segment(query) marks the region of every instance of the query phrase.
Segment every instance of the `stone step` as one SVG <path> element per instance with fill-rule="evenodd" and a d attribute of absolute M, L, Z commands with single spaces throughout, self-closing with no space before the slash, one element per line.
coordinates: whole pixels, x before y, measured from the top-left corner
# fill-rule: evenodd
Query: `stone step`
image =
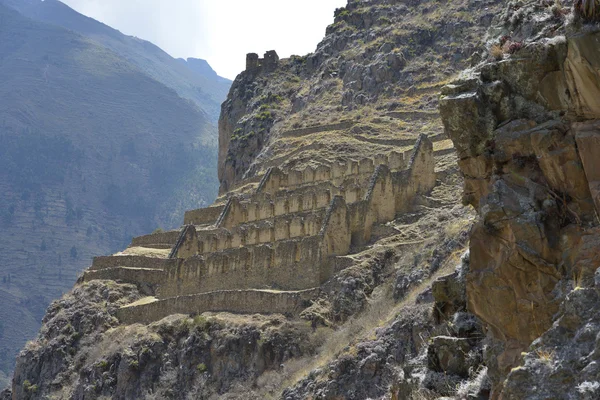
<path fill-rule="evenodd" d="M 146 244 L 143 246 L 144 248 L 161 250 L 170 249 L 174 246 L 175 242 L 171 244 L 153 243 L 155 244 L 151 243 Z M 129 248 L 134 247 L 133 243 Z"/>
<path fill-rule="evenodd" d="M 453 144 L 452 140 L 448 139 L 446 139 L 434 143 L 434 147 L 433 148 L 435 157 L 439 157 L 445 155 L 453 153 L 456 151 Z"/>
<path fill-rule="evenodd" d="M 140 323 L 145 324 L 160 320 L 172 314 L 200 314 L 206 312 L 226 312 L 252 314 L 256 313 L 265 314 L 273 314 L 278 313 L 296 315 L 310 304 L 310 300 L 317 297 L 320 289 L 314 288 L 300 291 L 284 291 L 249 289 L 243 290 L 225 290 L 161 299 L 149 297 L 123 307 L 117 311 L 117 316 L 121 323 L 128 324 Z"/>

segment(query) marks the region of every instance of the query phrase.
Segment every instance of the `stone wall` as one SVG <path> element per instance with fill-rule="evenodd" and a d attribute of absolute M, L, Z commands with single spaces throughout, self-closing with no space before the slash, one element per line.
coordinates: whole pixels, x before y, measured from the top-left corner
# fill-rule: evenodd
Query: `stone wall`
<path fill-rule="evenodd" d="M 147 247 L 168 248 L 172 247 L 176 242 L 179 236 L 180 232 L 179 230 L 165 232 L 155 233 L 148 235 L 141 236 L 133 238 L 130 247 Z"/>
<path fill-rule="evenodd" d="M 124 255 L 122 256 L 102 256 L 94 258 L 92 265 L 89 269 L 90 271 L 121 267 L 155 269 L 163 269 L 175 265 L 181 261 L 174 258 L 169 259 L 165 258 L 156 258 L 131 255 Z"/>
<path fill-rule="evenodd" d="M 277 68 L 279 61 L 279 57 L 274 50 L 270 50 L 265 53 L 263 58 L 259 58 L 258 54 L 254 53 L 248 53 L 246 57 L 246 71 L 255 72 L 262 70 L 266 72 L 270 72 Z"/>
<path fill-rule="evenodd" d="M 425 136 L 421 134 L 410 157 L 408 168 L 404 171 L 397 172 L 393 174 L 396 205 L 396 213 L 400 213 L 408 211 L 412 200 L 416 194 L 429 192 L 434 187 L 436 182 L 435 167 L 435 162 L 432 142 Z"/>
<path fill-rule="evenodd" d="M 138 257 L 102 257 L 95 259 L 93 269 L 103 272 L 91 272 L 86 278 L 116 279 L 148 286 L 161 301 L 144 306 L 146 318 L 196 309 L 217 311 L 209 299 L 218 298 L 218 309 L 233 311 L 250 308 L 254 313 L 262 307 L 273 311 L 270 305 L 253 303 L 245 308 L 229 302 L 215 293 L 207 297 L 192 297 L 196 294 L 246 289 L 304 290 L 318 287 L 330 278 L 337 266 L 336 259 L 349 253 L 351 245 L 362 245 L 369 242 L 373 226 L 393 220 L 398 213 L 408 210 L 415 195 L 430 191 L 435 184 L 433 145 L 425 136 L 421 136 L 410 154 L 395 153 L 349 163 L 285 173 L 279 169 L 271 169 L 254 194 L 230 197 L 213 227 L 186 225 L 180 233 L 169 260 Z M 129 311 L 123 311 L 125 320 L 130 320 Z M 398 169 L 406 165 L 406 169 L 392 170 L 386 162 Z M 184 303 L 177 302 L 182 295 L 187 297 Z M 263 297 L 259 296 L 250 300 L 256 302 Z M 199 210 L 195 215 L 203 215 Z"/>
<path fill-rule="evenodd" d="M 330 182 L 339 187 L 346 181 L 351 179 L 356 182 L 367 182 L 371 177 L 377 165 L 386 165 L 391 170 L 402 170 L 407 167 L 409 156 L 415 151 L 411 151 L 408 155 L 403 153 L 393 152 L 387 155 L 379 155 L 374 158 L 367 158 L 356 161 L 350 161 L 346 163 L 333 164 L 332 166 L 320 166 L 316 168 L 309 167 L 302 171 L 293 170 L 285 172 L 278 168 L 270 168 L 263 177 L 256 192 L 275 193 L 280 190 L 285 189 L 293 189 L 305 185 L 313 185 L 320 182 Z"/>
<path fill-rule="evenodd" d="M 208 225 L 215 224 L 217 220 L 221 214 L 225 206 L 223 205 L 217 205 L 219 206 L 214 206 L 200 209 L 187 211 L 184 216 L 184 225 Z"/>
<path fill-rule="evenodd" d="M 254 288 L 258 289 L 273 288 L 284 290 L 297 290 L 318 287 L 321 283 L 320 279 L 322 274 L 320 270 L 322 257 L 321 248 L 322 239 L 319 235 L 306 238 L 287 240 L 266 244 L 231 249 L 188 258 L 182 263 L 167 269 L 165 280 L 159 290 L 159 296 L 163 298 L 219 290 Z"/>
<path fill-rule="evenodd" d="M 165 282 L 166 275 L 165 271 L 158 269 L 134 268 L 128 268 L 119 267 L 115 268 L 111 268 L 98 270 L 92 270 L 84 272 L 84 281 L 88 282 L 92 280 L 116 280 L 139 285 L 143 287 L 150 287 L 155 288 L 161 285 Z"/>
<path fill-rule="evenodd" d="M 251 221 L 228 229 L 224 228 L 219 228 L 197 231 L 198 245 L 198 254 L 202 254 L 226 249 L 271 242 L 317 235 L 321 229 L 326 212 L 326 207 L 314 211 L 291 213 L 277 215 L 269 219 L 262 219 L 258 221 Z"/>
<path fill-rule="evenodd" d="M 242 224 L 270 219 L 296 213 L 301 213 L 326 208 L 331 200 L 331 191 L 327 189 L 321 190 L 299 190 L 287 193 L 287 196 L 278 196 L 273 198 L 257 195 L 245 200 L 235 197 L 230 199 L 220 218 L 217 223 L 218 227 L 231 229 Z M 358 195 L 360 190 L 351 189 L 348 194 Z"/>
<path fill-rule="evenodd" d="M 346 227 L 334 229 L 345 239 L 329 239 L 325 247 L 345 248 L 346 239 L 358 245 L 369 240 L 372 225 L 393 220 L 396 214 L 407 210 L 416 194 L 428 192 L 435 184 L 433 145 L 427 137 L 422 135 L 409 155 L 396 153 L 344 164 L 337 164 L 331 167 L 309 168 L 303 171 L 284 172 L 278 168 L 271 168 L 261 182 L 256 192 L 248 198 L 230 197 L 216 224 L 217 228 L 197 231 L 198 251 L 194 254 L 202 254 L 264 243 L 316 235 L 319 230 L 327 230 L 328 218 L 323 223 L 323 215 L 331 197 L 339 194 L 340 198 L 330 206 L 343 200 Z M 408 159 L 407 168 L 400 171 L 394 171 L 384 163 L 391 163 L 394 168 L 405 166 L 405 159 Z M 341 187 L 335 186 L 335 179 L 342 183 Z M 183 257 L 183 253 L 175 253 L 179 257 Z M 334 254 L 343 254 L 334 249 Z M 359 187 L 360 180 L 365 182 Z"/>
<path fill-rule="evenodd" d="M 317 133 L 333 131 L 342 130 L 346 130 L 351 128 L 357 123 L 353 121 L 345 121 L 334 124 L 314 126 L 287 131 L 282 134 L 282 137 L 299 137 L 303 136 Z"/>
<path fill-rule="evenodd" d="M 207 311 L 220 312 L 251 313 L 271 313 L 296 314 L 307 306 L 307 302 L 317 296 L 319 290 L 312 290 L 289 292 L 282 292 L 251 290 L 235 290 L 206 293 L 171 298 L 122 308 L 117 311 L 117 316 L 121 322 L 126 324 L 141 323 L 149 323 L 163 318 L 173 314 L 199 314 Z"/>

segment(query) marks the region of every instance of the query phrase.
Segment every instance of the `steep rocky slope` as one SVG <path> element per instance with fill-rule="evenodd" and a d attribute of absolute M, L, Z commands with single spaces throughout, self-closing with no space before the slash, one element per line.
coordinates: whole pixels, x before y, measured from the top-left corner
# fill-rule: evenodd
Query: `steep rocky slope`
<path fill-rule="evenodd" d="M 9 375 L 19 348 L 38 331 L 45 309 L 51 301 L 70 289 L 79 274 L 93 256 L 113 251 L 129 242 L 132 236 L 161 227 L 168 228 L 183 215 L 183 210 L 211 202 L 216 193 L 215 131 L 204 112 L 111 51 L 66 29 L 30 20 L 0 4 L 0 258 L 0 370 Z"/>
<path fill-rule="evenodd" d="M 486 358 L 494 388 L 493 396 L 509 399 L 532 398 L 598 398 L 598 386 L 596 313 L 588 310 L 597 309 L 597 282 L 593 279 L 598 267 L 598 230 L 597 155 L 598 119 L 600 115 L 600 26 L 566 3 L 552 5 L 532 1 L 511 3 L 504 11 L 488 42 L 489 59 L 442 90 L 441 111 L 448 134 L 452 137 L 460 158 L 459 164 L 466 178 L 464 200 L 478 209 L 479 219 L 471 235 L 471 268 L 466 280 L 469 309 L 484 321 L 489 333 Z"/>
<path fill-rule="evenodd" d="M 264 173 L 269 166 L 282 165 L 293 168 L 300 168 L 306 165 L 322 165 L 349 158 L 360 158 L 370 154 L 383 153 L 409 144 L 420 132 L 434 137 L 443 131 L 437 112 L 438 89 L 456 73 L 467 67 L 500 2 L 492 0 L 478 2 L 458 1 L 443 3 L 425 0 L 403 2 L 381 1 L 350 1 L 348 7 L 337 10 L 334 23 L 327 29 L 327 34 L 314 53 L 279 61 L 277 68 L 251 69 L 237 76 L 221 114 L 220 124 L 219 176 L 223 193 L 240 181 Z M 304 137 L 301 128 L 339 124 L 344 124 L 323 129 L 323 134 Z"/>
<path fill-rule="evenodd" d="M 195 360 L 207 367 L 192 372 L 193 378 L 180 389 L 184 392 L 209 397 L 210 392 L 244 399 L 252 386 L 257 396 L 277 396 L 284 387 L 292 385 L 314 367 L 324 365 L 352 342 L 359 342 L 374 334 L 370 331 L 387 320 L 393 322 L 406 304 L 398 301 L 405 297 L 413 304 L 412 290 L 423 290 L 436 277 L 452 271 L 465 238 L 456 236 L 469 226 L 469 211 L 458 205 L 460 185 L 451 144 L 441 136 L 442 126 L 437 113 L 437 90 L 455 73 L 469 64 L 468 60 L 494 14 L 498 1 L 485 2 L 487 7 L 475 7 L 467 1 L 451 3 L 442 14 L 436 2 L 425 1 L 402 4 L 393 2 L 353 2 L 345 9 L 338 10 L 335 22 L 314 54 L 281 61 L 273 71 L 245 71 L 236 81 L 221 115 L 220 152 L 223 168 L 238 174 L 230 181 L 229 172 L 223 172 L 222 189 L 245 176 L 250 181 L 262 175 L 269 166 L 301 167 L 369 156 L 375 153 L 410 149 L 421 132 L 434 139 L 439 186 L 431 197 L 421 197 L 414 212 L 380 229 L 368 247 L 356 249 L 349 261 L 350 265 L 325 286 L 322 298 L 305 311 L 301 326 L 326 325 L 309 334 L 311 344 L 302 346 L 292 354 L 279 355 L 276 363 L 264 362 L 260 344 L 252 344 L 249 349 L 262 367 L 255 369 L 243 364 L 236 378 L 221 380 L 213 373 L 212 361 Z M 48 332 L 78 323 L 63 319 L 79 318 L 76 302 L 66 301 L 63 313 L 47 315 L 41 336 L 19 359 L 13 387 L 16 394 L 38 397 L 54 393 L 87 393 L 91 398 L 107 394 L 144 397 L 166 390 L 169 378 L 163 383 L 156 377 L 182 365 L 166 359 L 159 361 L 159 371 L 134 392 L 116 368 L 115 359 L 105 360 L 96 352 L 89 356 L 94 340 L 86 337 L 97 328 L 75 328 L 75 338 L 83 343 L 49 370 L 45 367 L 73 333 L 68 329 L 59 339 Z M 73 366 L 103 364 L 108 370 L 101 373 L 119 384 L 86 383 L 90 378 L 78 375 Z M 283 134 L 310 125 L 325 125 L 350 121 L 342 130 L 329 130 L 307 137 Z M 430 295 L 419 296 L 418 312 L 425 326 L 438 324 L 430 314 Z M 420 338 L 418 348 L 410 348 L 389 366 L 394 369 L 406 359 L 418 358 L 425 349 Z M 174 353 L 180 352 L 190 336 L 184 332 L 175 341 L 171 336 L 164 339 Z M 374 392 L 383 394 L 398 376 L 390 373 Z M 136 345 L 128 342 L 110 351 L 117 355 Z M 314 347 L 322 357 L 313 359 Z M 61 376 L 52 384 L 50 376 Z M 218 339 L 220 333 L 216 332 L 209 337 Z M 422 357 L 419 365 L 427 367 Z M 48 328 L 56 324 L 61 328 Z"/>
<path fill-rule="evenodd" d="M 597 200 L 594 157 L 598 127 L 598 26 L 574 11 L 572 2 L 531 1 L 498 2 L 354 1 L 336 12 L 336 20 L 314 54 L 279 61 L 271 52 L 262 61 L 250 56 L 248 69 L 235 80 L 220 119 L 219 170 L 222 196 L 214 206 L 223 208 L 227 199 L 252 191 L 272 165 L 289 171 L 386 153 L 412 145 L 419 133 L 426 133 L 434 143 L 436 185 L 430 193 L 418 195 L 408 211 L 375 228 L 370 242 L 354 244 L 337 271 L 300 315 L 177 314 L 149 324 L 120 324 L 115 318 L 119 305 L 145 301 L 143 285 L 97 280 L 81 284 L 49 309 L 41 334 L 20 353 L 11 391 L 15 398 L 73 398 L 386 399 L 594 399 L 598 397 L 598 323 Z M 472 66 L 457 78 L 453 73 Z"/>

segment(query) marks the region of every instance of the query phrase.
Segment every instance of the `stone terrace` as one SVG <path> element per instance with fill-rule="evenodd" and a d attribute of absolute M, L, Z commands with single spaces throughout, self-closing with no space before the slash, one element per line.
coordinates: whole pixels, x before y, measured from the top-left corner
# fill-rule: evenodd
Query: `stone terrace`
<path fill-rule="evenodd" d="M 270 168 L 252 192 L 229 195 L 226 203 L 186 212 L 183 227 L 180 231 L 163 232 L 134 238 L 129 249 L 118 255 L 95 258 L 92 266 L 84 275 L 83 280 L 108 279 L 137 284 L 149 297 L 119 310 L 118 317 L 125 323 L 147 323 L 174 313 L 200 313 L 208 311 L 297 313 L 312 298 L 318 294 L 318 288 L 336 272 L 339 258 L 348 254 L 353 246 L 362 246 L 370 240 L 373 227 L 391 221 L 399 214 L 408 211 L 415 196 L 429 192 L 435 185 L 434 146 L 428 138 L 422 135 L 411 150 L 405 153 L 393 152 L 371 158 L 298 171 Z M 151 253 L 143 255 L 152 249 L 170 249 L 170 254 Z"/>

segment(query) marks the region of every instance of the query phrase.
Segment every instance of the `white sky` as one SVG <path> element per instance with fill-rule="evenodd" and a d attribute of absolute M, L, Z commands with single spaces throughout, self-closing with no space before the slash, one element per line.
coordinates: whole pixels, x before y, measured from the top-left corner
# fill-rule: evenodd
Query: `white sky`
<path fill-rule="evenodd" d="M 192 57 L 206 59 L 220 75 L 232 79 L 245 68 L 245 54 L 251 52 L 262 54 L 268 50 L 276 50 L 281 58 L 294 54 L 301 55 L 314 51 L 318 43 L 324 36 L 326 26 L 332 23 L 334 9 L 347 5 L 347 0 L 60 0 L 79 12 L 109 25 L 128 35 L 132 35 L 152 42 L 173 56 L 184 58 Z"/>

